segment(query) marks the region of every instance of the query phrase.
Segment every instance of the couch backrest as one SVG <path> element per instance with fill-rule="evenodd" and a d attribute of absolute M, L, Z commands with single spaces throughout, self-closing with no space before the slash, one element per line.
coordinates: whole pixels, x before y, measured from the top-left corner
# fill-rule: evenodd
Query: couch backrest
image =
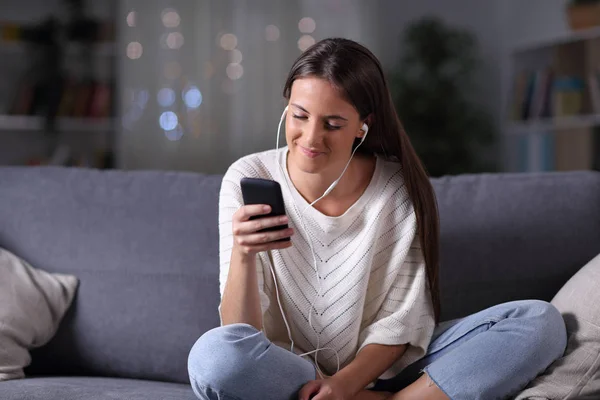
<path fill-rule="evenodd" d="M 565 282 L 580 268 L 600 252 L 600 172 L 565 172 L 516 174 L 483 174 L 440 178 L 433 181 L 438 200 L 441 225 L 441 281 L 443 320 L 460 317 L 498 303 L 520 299 L 535 298 L 549 301 Z"/>
<path fill-rule="evenodd" d="M 184 382 L 188 381 L 186 366 L 188 351 L 202 333 L 218 324 L 218 254 L 217 203 L 221 177 L 179 172 L 137 171 L 106 171 L 49 167 L 0 167 L 0 246 L 14 252 L 35 266 L 49 271 L 75 274 L 81 280 L 77 297 L 54 338 L 48 345 L 33 352 L 33 364 L 26 372 L 31 374 L 102 375 Z M 457 317 L 503 301 L 525 298 L 549 299 L 574 272 L 600 251 L 600 173 L 578 172 L 574 173 L 471 175 L 433 179 L 441 216 L 441 282 L 444 319 Z"/>
<path fill-rule="evenodd" d="M 81 280 L 76 298 L 53 340 L 46 346 L 33 353 L 33 364 L 26 372 L 31 374 L 100 375 L 187 382 L 187 355 L 195 340 L 207 329 L 218 325 L 218 246 L 217 199 L 222 177 L 178 172 L 135 172 L 33 167 L 9 168 L 0 168 L 0 245 L 29 261 L 33 266 L 53 272 L 72 273 Z"/>

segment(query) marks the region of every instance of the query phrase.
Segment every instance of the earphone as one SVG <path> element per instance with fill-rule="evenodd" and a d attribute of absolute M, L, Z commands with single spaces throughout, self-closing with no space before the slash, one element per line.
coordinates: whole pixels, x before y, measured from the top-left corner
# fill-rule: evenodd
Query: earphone
<path fill-rule="evenodd" d="M 317 338 L 317 345 L 315 350 L 305 353 L 299 355 L 304 356 L 315 353 L 315 365 L 318 373 L 323 379 L 323 375 L 318 363 L 318 352 L 321 350 L 334 350 L 337 360 L 337 373 L 340 368 L 339 356 L 337 351 L 332 348 L 320 348 L 320 335 L 313 326 L 311 320 L 312 312 L 316 299 L 320 296 L 322 291 L 321 280 L 319 273 L 314 249 L 303 219 L 302 215 L 308 208 L 313 206 L 319 201 L 333 191 L 345 173 L 356 151 L 365 140 L 369 130 L 368 124 L 364 123 L 360 129 L 364 132 L 358 145 L 355 146 L 350 158 L 341 174 L 325 191 L 320 197 L 308 205 L 303 211 L 298 213 L 302 227 L 306 235 L 306 239 L 312 252 L 315 272 L 317 277 L 318 287 L 317 294 L 310 305 L 308 320 L 309 324 L 315 333 Z M 288 337 L 291 343 L 290 351 L 293 352 L 294 342 L 292 338 L 291 331 L 283 310 L 279 296 L 276 277 L 275 276 L 273 263 L 271 258 L 270 268 L 275 286 L 278 305 L 288 333 Z M 283 111 L 278 125 L 275 157 L 279 152 L 279 144 L 280 128 L 288 109 L 287 105 Z M 279 166 L 281 177 L 290 193 L 291 191 L 280 162 L 276 158 L 276 164 Z M 293 206 L 298 211 L 294 202 Z"/>

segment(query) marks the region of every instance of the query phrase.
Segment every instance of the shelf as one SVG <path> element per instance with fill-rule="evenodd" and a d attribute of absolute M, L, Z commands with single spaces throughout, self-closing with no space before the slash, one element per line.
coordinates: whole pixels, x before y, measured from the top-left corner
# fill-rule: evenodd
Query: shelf
<path fill-rule="evenodd" d="M 597 27 L 580 31 L 570 31 L 564 34 L 531 42 L 527 42 L 519 44 L 514 47 L 514 53 L 525 53 L 523 52 L 533 51 L 558 45 L 593 39 L 600 38 L 600 27 Z"/>
<path fill-rule="evenodd" d="M 528 134 L 560 130 L 575 129 L 588 128 L 600 126 L 600 114 L 593 115 L 584 115 L 580 116 L 564 117 L 541 119 L 529 121 L 513 121 L 509 123 L 508 133 L 513 134 Z"/>
<path fill-rule="evenodd" d="M 116 44 L 112 42 L 100 43 L 92 44 L 93 52 L 94 55 L 102 57 L 111 57 L 116 55 Z M 25 53 L 30 47 L 26 42 L 0 42 L 0 54 L 6 52 L 15 53 Z M 74 55 L 79 54 L 82 45 L 75 43 L 68 43 L 66 49 L 66 55 Z"/>
<path fill-rule="evenodd" d="M 93 132 L 104 132 L 114 130 L 114 119 L 110 118 L 95 119 L 93 118 L 58 118 L 58 131 L 70 131 Z M 22 116 L 0 115 L 0 131 L 14 131 L 18 132 L 27 131 L 40 131 L 44 129 L 44 122 L 43 117 L 35 116 Z"/>

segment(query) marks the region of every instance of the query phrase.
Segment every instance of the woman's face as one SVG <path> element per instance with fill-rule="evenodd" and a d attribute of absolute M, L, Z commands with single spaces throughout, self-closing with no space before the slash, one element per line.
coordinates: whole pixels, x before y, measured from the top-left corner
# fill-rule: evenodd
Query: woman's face
<path fill-rule="evenodd" d="M 289 150 L 288 161 L 303 172 L 310 173 L 319 173 L 326 172 L 331 168 L 332 172 L 339 173 L 340 169 L 347 163 L 352 151 L 352 146 L 356 138 L 360 138 L 364 133 L 361 129 L 363 121 L 359 120 L 359 114 L 352 104 L 345 100 L 327 80 L 311 77 L 296 79 L 292 85 L 286 120 L 286 139 Z"/>

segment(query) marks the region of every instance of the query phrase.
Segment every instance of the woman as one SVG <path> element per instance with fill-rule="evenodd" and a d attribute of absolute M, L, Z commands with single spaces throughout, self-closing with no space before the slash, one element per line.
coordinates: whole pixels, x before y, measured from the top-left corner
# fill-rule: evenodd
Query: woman
<path fill-rule="evenodd" d="M 193 390 L 200 399 L 394 399 L 498 399 L 514 394 L 563 353 L 566 343 L 565 325 L 558 311 L 543 301 L 521 301 L 498 305 L 465 318 L 436 325 L 440 312 L 438 281 L 439 225 L 435 195 L 426 173 L 397 117 L 380 64 L 370 51 L 351 40 L 327 38 L 304 52 L 293 65 L 284 88 L 286 147 L 243 157 L 231 166 L 224 177 L 220 195 L 220 254 L 221 326 L 200 336 L 189 356 L 188 369 Z M 286 206 L 287 217 L 264 217 L 270 211 L 262 205 L 243 205 L 239 182 L 244 176 L 280 181 Z M 289 230 L 260 231 L 287 223 Z"/>

